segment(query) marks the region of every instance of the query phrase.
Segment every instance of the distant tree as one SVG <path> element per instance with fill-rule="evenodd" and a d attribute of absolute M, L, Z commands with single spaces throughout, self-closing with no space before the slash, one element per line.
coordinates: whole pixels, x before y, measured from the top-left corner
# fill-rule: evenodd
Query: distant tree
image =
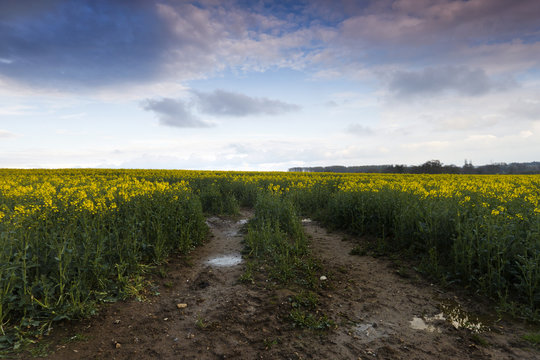
<path fill-rule="evenodd" d="M 443 172 L 443 167 L 442 163 L 438 160 L 431 160 L 426 162 L 420 166 L 420 171 L 421 173 L 432 174 L 439 174 Z"/>
<path fill-rule="evenodd" d="M 464 164 L 462 168 L 462 173 L 465 174 L 473 174 L 475 171 L 475 169 L 471 161 L 468 162 L 466 158 Z"/>
<path fill-rule="evenodd" d="M 458 174 L 461 172 L 461 168 L 455 165 L 444 165 L 442 171 L 442 173 L 449 174 Z"/>

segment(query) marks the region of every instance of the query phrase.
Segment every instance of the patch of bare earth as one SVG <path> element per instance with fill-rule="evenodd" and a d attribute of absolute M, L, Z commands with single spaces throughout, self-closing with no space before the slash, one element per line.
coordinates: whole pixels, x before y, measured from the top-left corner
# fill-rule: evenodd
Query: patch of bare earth
<path fill-rule="evenodd" d="M 212 217 L 207 220 L 213 235 L 205 245 L 192 252 L 188 258 L 182 256 L 174 257 L 168 263 L 166 277 L 154 279 L 160 294 L 141 301 L 132 300 L 104 306 L 98 315 L 86 321 L 58 326 L 46 341 L 50 344 L 48 359 L 339 359 L 537 359 L 540 355 L 519 340 L 525 329 L 523 325 L 500 322 L 491 325 L 491 330 L 479 334 L 487 343 L 482 346 L 474 342 L 471 330 L 455 328 L 450 321 L 440 316 L 445 299 L 455 300 L 454 295 L 446 293 L 416 277 L 406 278 L 399 276 L 388 260 L 349 255 L 354 243 L 343 240 L 343 235 L 327 232 L 314 222 L 304 221 L 305 231 L 312 238 L 311 248 L 315 257 L 321 260 L 327 278 L 325 288 L 318 293 L 320 299 L 319 310 L 335 322 L 336 327 L 327 331 L 317 331 L 294 328 L 288 318 L 291 307 L 289 297 L 296 294 L 295 290 L 284 289 L 271 282 L 258 278 L 254 285 L 237 282 L 245 268 L 241 259 L 242 241 L 241 226 L 253 214 L 244 210 L 240 217 Z"/>
<path fill-rule="evenodd" d="M 333 288 L 330 301 L 326 304 L 339 327 L 329 335 L 329 340 L 335 343 L 337 348 L 350 349 L 350 358 L 405 359 L 540 359 L 540 352 L 530 348 L 520 337 L 530 329 L 524 324 L 496 319 L 492 312 L 482 313 L 482 306 L 465 297 L 446 291 L 418 277 L 413 269 L 398 269 L 391 260 L 362 256 L 350 255 L 350 250 L 363 239 L 346 240 L 343 234 L 329 233 L 313 222 L 305 221 L 305 230 L 312 238 L 312 250 L 332 274 L 328 276 Z"/>

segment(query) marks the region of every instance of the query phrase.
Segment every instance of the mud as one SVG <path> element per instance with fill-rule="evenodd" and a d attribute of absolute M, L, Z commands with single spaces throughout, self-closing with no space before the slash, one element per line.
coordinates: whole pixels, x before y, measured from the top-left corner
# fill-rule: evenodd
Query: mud
<path fill-rule="evenodd" d="M 529 330 L 525 324 L 495 318 L 477 330 L 461 326 L 450 314 L 452 309 L 459 309 L 458 318 L 465 313 L 470 324 L 477 320 L 472 314 L 489 307 L 456 293 L 445 291 L 423 280 L 411 270 L 412 276 L 402 278 L 390 260 L 348 254 L 361 239 L 345 240 L 343 234 L 329 233 L 312 220 L 304 219 L 302 223 L 311 239 L 311 250 L 322 263 L 328 286 L 318 293 L 320 299 L 319 310 L 333 320 L 337 327 L 327 331 L 295 329 L 287 318 L 291 308 L 289 299 L 297 290 L 284 288 L 260 278 L 255 284 L 238 283 L 246 265 L 242 260 L 241 227 L 252 214 L 243 210 L 241 216 L 234 218 L 212 217 L 207 220 L 213 234 L 208 243 L 192 252 L 189 257 L 179 256 L 171 258 L 163 278 L 154 278 L 156 292 L 142 301 L 131 300 L 104 306 L 98 315 L 86 321 L 60 324 L 42 344 L 48 344 L 48 359 L 331 359 L 539 359 L 540 352 L 531 348 L 520 338 Z M 28 353 L 18 358 L 29 358 Z M 477 344 L 480 336 L 483 344 Z"/>

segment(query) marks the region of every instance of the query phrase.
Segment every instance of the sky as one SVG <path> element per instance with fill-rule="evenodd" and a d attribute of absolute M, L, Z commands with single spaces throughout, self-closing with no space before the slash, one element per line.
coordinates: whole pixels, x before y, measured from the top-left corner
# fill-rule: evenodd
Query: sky
<path fill-rule="evenodd" d="M 301 166 L 399 164 L 416 165 L 435 159 L 460 166 L 467 160 L 476 165 L 503 162 L 540 161 L 540 0 L 384 0 L 362 1 L 340 0 L 280 1 L 215 0 L 187 1 L 163 0 L 0 0 L 0 168 L 55 168 L 78 167 L 275 171 Z"/>

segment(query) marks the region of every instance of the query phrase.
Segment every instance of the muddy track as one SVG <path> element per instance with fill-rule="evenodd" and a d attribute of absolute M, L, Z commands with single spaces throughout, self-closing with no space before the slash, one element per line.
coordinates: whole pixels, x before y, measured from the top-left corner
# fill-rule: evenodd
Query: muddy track
<path fill-rule="evenodd" d="M 188 258 L 181 256 L 171 258 L 164 277 L 152 279 L 157 285 L 144 301 L 131 300 L 105 306 L 98 315 L 86 321 L 58 326 L 46 342 L 50 345 L 48 359 L 328 359 L 539 359 L 540 353 L 528 347 L 519 337 L 528 330 L 525 325 L 501 321 L 482 324 L 491 329 L 474 336 L 471 330 L 458 326 L 449 309 L 459 303 L 465 310 L 474 307 L 455 294 L 445 292 L 421 279 L 411 270 L 406 277 L 387 260 L 349 255 L 356 241 L 343 241 L 343 234 L 329 233 L 314 222 L 303 221 L 306 232 L 311 238 L 312 253 L 322 261 L 327 287 L 318 294 L 321 300 L 318 308 L 335 322 L 337 328 L 324 332 L 293 328 L 288 318 L 291 306 L 288 298 L 296 292 L 263 280 L 251 285 L 237 282 L 244 269 L 240 253 L 242 249 L 240 228 L 253 213 L 243 210 L 239 217 L 211 217 L 206 220 L 213 234 L 206 244 L 192 252 Z M 483 345 L 478 344 L 479 336 Z"/>
<path fill-rule="evenodd" d="M 327 277 L 333 282 L 332 299 L 327 305 L 340 326 L 328 337 L 339 347 L 350 349 L 351 357 L 389 359 L 540 359 L 540 352 L 530 348 L 521 338 L 524 333 L 531 330 L 527 325 L 504 321 L 493 316 L 493 312 L 484 312 L 491 307 L 483 303 L 478 304 L 465 295 L 445 291 L 421 278 L 408 264 L 405 268 L 398 267 L 390 260 L 350 254 L 350 250 L 363 239 L 347 240 L 346 234 L 330 233 L 313 222 L 306 221 L 305 230 L 312 238 L 312 250 L 323 262 L 323 266 L 333 273 Z"/>

